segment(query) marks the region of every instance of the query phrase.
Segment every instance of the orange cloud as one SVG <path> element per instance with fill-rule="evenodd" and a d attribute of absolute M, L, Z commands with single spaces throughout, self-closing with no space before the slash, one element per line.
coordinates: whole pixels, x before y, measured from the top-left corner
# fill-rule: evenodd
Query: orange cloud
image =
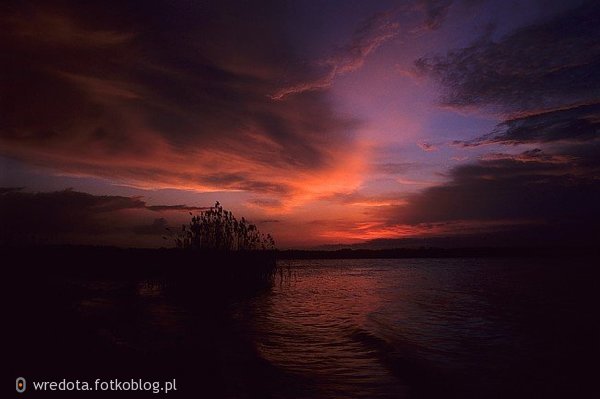
<path fill-rule="evenodd" d="M 241 191 L 251 193 L 263 208 L 284 212 L 329 194 L 352 191 L 360 185 L 368 156 L 367 146 L 356 139 L 359 122 L 337 114 L 324 94 L 314 93 L 275 103 L 266 95 L 275 89 L 273 78 L 295 60 L 291 54 L 279 51 L 276 58 L 271 53 L 272 47 L 286 49 L 284 43 L 275 47 L 272 39 L 281 37 L 276 19 L 258 30 L 244 18 L 239 23 L 222 25 L 217 21 L 188 21 L 189 25 L 172 27 L 190 34 L 199 40 L 181 41 L 179 36 L 161 35 L 154 37 L 148 21 L 139 20 L 137 24 L 125 24 L 123 20 L 87 19 L 89 10 L 75 7 L 68 10 L 43 8 L 35 9 L 31 18 L 22 18 L 23 10 L 15 10 L 4 18 L 8 21 L 6 35 L 0 45 L 9 55 L 9 79 L 2 82 L 4 120 L 0 130 L 1 155 L 15 158 L 28 164 L 49 169 L 60 175 L 98 177 L 120 184 L 147 189 L 170 188 L 201 191 Z M 345 71 L 376 48 L 384 36 L 367 34 L 352 50 L 355 56 L 338 67 Z M 258 48 L 247 49 L 237 40 L 244 35 Z M 221 45 L 207 46 L 204 37 L 213 37 Z M 205 13 L 222 13 L 221 6 L 215 5 Z"/>

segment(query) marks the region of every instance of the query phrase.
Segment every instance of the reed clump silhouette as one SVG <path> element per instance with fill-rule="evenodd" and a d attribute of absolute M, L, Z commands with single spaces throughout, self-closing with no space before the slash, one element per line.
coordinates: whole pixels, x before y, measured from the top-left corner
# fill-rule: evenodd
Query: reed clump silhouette
<path fill-rule="evenodd" d="M 194 216 L 190 211 L 192 218 L 188 225 L 184 224 L 174 240 L 178 248 L 225 252 L 240 251 L 275 250 L 275 241 L 271 235 L 261 233 L 256 225 L 250 223 L 243 217 L 238 220 L 231 211 L 225 210 L 217 200 L 214 206 Z"/>
<path fill-rule="evenodd" d="M 231 211 L 224 209 L 218 201 L 213 206 L 195 215 L 191 213 L 191 222 L 183 225 L 177 233 L 172 235 L 178 250 L 172 253 L 171 260 L 184 267 L 178 268 L 181 274 L 177 279 L 177 288 L 180 293 L 197 292 L 196 285 L 198 281 L 210 281 L 220 292 L 224 292 L 224 285 L 218 282 L 224 282 L 229 291 L 238 293 L 251 292 L 270 286 L 275 276 L 277 269 L 275 241 L 271 235 L 261 233 L 257 227 L 244 218 L 237 219 Z M 187 287 L 188 282 L 193 287 Z"/>

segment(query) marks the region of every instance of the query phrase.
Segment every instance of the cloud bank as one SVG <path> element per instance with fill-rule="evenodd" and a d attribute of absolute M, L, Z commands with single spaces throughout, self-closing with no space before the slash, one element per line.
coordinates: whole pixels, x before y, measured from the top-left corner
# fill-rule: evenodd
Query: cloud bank
<path fill-rule="evenodd" d="M 277 1 L 255 4 L 164 2 L 139 7 L 133 2 L 122 2 L 110 6 L 77 3 L 67 8 L 60 2 L 7 2 L 1 18 L 0 50 L 5 56 L 2 61 L 0 140 L 1 155 L 73 175 L 102 177 L 144 188 L 176 188 L 200 190 L 244 190 L 268 198 L 275 196 L 285 204 L 295 204 L 343 181 L 350 185 L 358 183 L 362 158 L 355 132 L 359 122 L 336 114 L 326 97 L 319 93 L 292 97 L 283 102 L 275 102 L 268 96 L 278 90 L 274 79 L 297 60 L 285 38 L 281 6 Z M 340 61 L 338 70 L 346 70 L 375 48 L 385 33 L 366 32 L 352 45 L 350 58 Z M 298 67 L 293 73 L 308 77 L 313 72 Z"/>
<path fill-rule="evenodd" d="M 196 213 L 206 208 L 193 207 L 182 205 L 148 205 L 142 198 L 106 195 L 100 196 L 69 190 L 53 192 L 27 192 L 17 188 L 1 188 L 0 193 L 0 218 L 2 222 L 0 229 L 0 245 L 25 245 L 34 243 L 51 244 L 117 245 L 124 246 L 136 245 L 147 246 L 173 246 L 172 241 L 164 241 L 163 236 L 171 234 L 165 229 L 170 226 L 178 226 L 180 221 L 189 219 L 189 212 Z"/>
<path fill-rule="evenodd" d="M 387 228 L 402 230 L 410 227 L 422 229 L 420 234 L 477 234 L 485 238 L 485 231 L 510 231 L 510 236 L 535 245 L 594 245 L 599 237 L 600 213 L 597 205 L 600 201 L 599 177 L 600 173 L 600 26 L 597 22 L 600 17 L 600 7 L 596 1 L 587 3 L 545 22 L 518 29 L 498 41 L 483 37 L 468 47 L 450 51 L 445 55 L 419 58 L 415 64 L 422 74 L 431 78 L 440 85 L 440 104 L 455 110 L 475 109 L 502 115 L 506 118 L 493 131 L 467 141 L 454 141 L 455 145 L 465 148 L 489 145 L 496 151 L 484 155 L 475 163 L 463 164 L 450 170 L 447 183 L 429 188 L 407 199 L 407 204 L 379 209 L 372 216 L 384 222 Z M 504 235 L 503 241 L 491 241 L 488 245 L 502 245 L 509 236 Z"/>

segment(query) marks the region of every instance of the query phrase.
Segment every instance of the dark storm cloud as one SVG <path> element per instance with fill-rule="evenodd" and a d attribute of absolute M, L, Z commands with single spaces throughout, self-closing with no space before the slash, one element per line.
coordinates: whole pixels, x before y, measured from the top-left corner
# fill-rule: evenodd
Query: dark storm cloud
<path fill-rule="evenodd" d="M 491 132 L 471 140 L 453 142 L 458 146 L 473 147 L 488 144 L 516 146 L 526 144 L 541 147 L 514 153 L 499 151 L 485 154 L 475 163 L 461 165 L 451 170 L 448 183 L 426 189 L 408 200 L 408 205 L 387 208 L 381 215 L 390 224 L 418 226 L 431 223 L 441 226 L 448 224 L 462 227 L 462 234 L 477 232 L 478 225 L 498 231 L 500 226 L 510 232 L 512 243 L 532 238 L 534 244 L 594 243 L 599 232 L 600 212 L 597 205 L 600 201 L 600 161 L 599 123 L 600 119 L 600 72 L 600 5 L 596 2 L 588 2 L 547 21 L 521 28 L 496 41 L 488 34 L 468 47 L 451 51 L 444 56 L 425 57 L 416 61 L 416 67 L 439 83 L 441 90 L 440 102 L 444 106 L 457 109 L 477 109 L 504 115 L 506 119 Z M 488 245 L 503 245 L 500 241 Z"/>
<path fill-rule="evenodd" d="M 509 114 L 531 113 L 540 110 L 550 110 L 571 105 L 596 103 L 600 97 L 600 76 L 597 72 L 600 68 L 600 23 L 600 4 L 594 0 L 584 5 L 562 14 L 547 22 L 521 28 L 497 41 L 493 41 L 489 34 L 466 48 L 451 51 L 444 56 L 424 57 L 416 61 L 417 69 L 438 81 L 442 89 L 441 104 L 452 107 L 486 107 Z"/>
<path fill-rule="evenodd" d="M 344 163 L 346 155 L 338 151 L 340 142 L 353 147 L 353 132 L 358 122 L 336 116 L 325 96 L 315 93 L 276 103 L 268 96 L 277 90 L 276 77 L 286 73 L 309 77 L 311 72 L 298 67 L 285 34 L 286 5 L 277 1 L 256 3 L 220 2 L 207 3 L 177 2 L 144 3 L 124 2 L 72 3 L 67 9 L 61 2 L 14 2 L 2 5 L 0 50 L 5 55 L 2 60 L 0 140 L 3 154 L 34 164 L 74 173 L 123 179 L 156 187 L 213 188 L 240 190 L 297 191 L 302 188 L 293 172 L 329 172 Z M 235 175 L 240 178 L 221 182 L 214 175 Z"/>
<path fill-rule="evenodd" d="M 112 212 L 127 209 L 138 209 L 146 207 L 146 203 L 139 198 L 134 197 L 112 196 L 97 196 L 86 193 L 74 191 L 69 189 L 65 191 L 37 193 L 26 192 L 21 189 L 15 188 L 3 188 L 0 198 L 2 205 L 0 209 L 3 213 L 2 221 L 6 219 L 11 210 L 21 208 L 27 211 L 34 213 L 36 208 L 42 213 L 48 213 L 49 215 L 62 214 L 69 211 L 78 212 L 83 209 L 88 213 L 92 213 L 99 214 L 107 212 Z"/>
<path fill-rule="evenodd" d="M 152 232 L 158 234 L 157 223 L 166 224 L 166 218 L 157 218 L 151 226 L 136 225 L 135 218 L 132 213 L 144 215 L 144 219 L 153 214 L 179 213 L 202 210 L 200 208 L 181 205 L 171 206 L 150 206 L 140 198 L 107 195 L 98 196 L 70 190 L 34 193 L 12 188 L 1 188 L 0 193 L 0 218 L 1 222 L 0 237 L 3 244 L 12 243 L 17 240 L 33 237 L 54 242 L 59 242 L 66 237 L 83 239 L 99 235 L 107 235 L 119 233 L 149 234 Z"/>
<path fill-rule="evenodd" d="M 510 119 L 501 123 L 490 133 L 474 139 L 465 141 L 453 141 L 454 145 L 466 147 L 474 147 L 487 144 L 504 144 L 513 145 L 525 143 L 538 143 L 569 142 L 582 143 L 600 138 L 600 103 L 588 105 L 541 113 L 525 117 Z"/>
<path fill-rule="evenodd" d="M 446 184 L 429 188 L 409 199 L 408 205 L 387 208 L 380 213 L 390 224 L 415 225 L 431 223 L 460 222 L 473 227 L 490 222 L 503 222 L 514 227 L 517 233 L 527 224 L 543 227 L 554 234 L 563 228 L 572 235 L 571 239 L 593 240 L 599 231 L 600 211 L 597 205 L 600 201 L 600 187 L 597 182 L 600 171 L 600 144 L 589 145 L 586 153 L 581 153 L 575 158 L 566 158 L 561 154 L 548 154 L 538 149 L 524 152 L 516 155 L 496 154 L 473 164 L 465 165 L 453 169 Z"/>

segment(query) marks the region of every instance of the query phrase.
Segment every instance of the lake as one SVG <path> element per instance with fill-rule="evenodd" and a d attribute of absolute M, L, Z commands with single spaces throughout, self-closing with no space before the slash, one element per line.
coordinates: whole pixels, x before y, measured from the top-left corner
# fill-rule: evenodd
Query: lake
<path fill-rule="evenodd" d="M 478 398 L 572 396 L 585 389 L 598 372 L 599 337 L 598 284 L 591 265 L 585 261 L 514 259 L 371 259 L 367 260 L 309 260 L 280 262 L 282 271 L 272 291 L 239 306 L 235 314 L 251 335 L 261 357 L 302 381 L 289 392 L 277 392 L 281 396 L 323 398 L 470 397 Z"/>
<path fill-rule="evenodd" d="M 469 259 L 416 259 L 278 260 L 279 271 L 272 288 L 250 296 L 218 297 L 219 286 L 206 291 L 211 282 L 202 281 L 202 270 L 182 288 L 156 276 L 149 277 L 139 273 L 92 273 L 83 268 L 72 276 L 18 268 L 20 274 L 10 279 L 10 303 L 17 304 L 9 339 L 8 365 L 10 375 L 42 379 L 142 378 L 160 380 L 177 379 L 178 391 L 168 397 L 283 398 L 482 398 L 585 397 L 595 386 L 600 352 L 599 287 L 593 261 L 564 258 L 551 259 L 473 258 Z M 44 265 L 30 265 L 41 271 Z"/>

